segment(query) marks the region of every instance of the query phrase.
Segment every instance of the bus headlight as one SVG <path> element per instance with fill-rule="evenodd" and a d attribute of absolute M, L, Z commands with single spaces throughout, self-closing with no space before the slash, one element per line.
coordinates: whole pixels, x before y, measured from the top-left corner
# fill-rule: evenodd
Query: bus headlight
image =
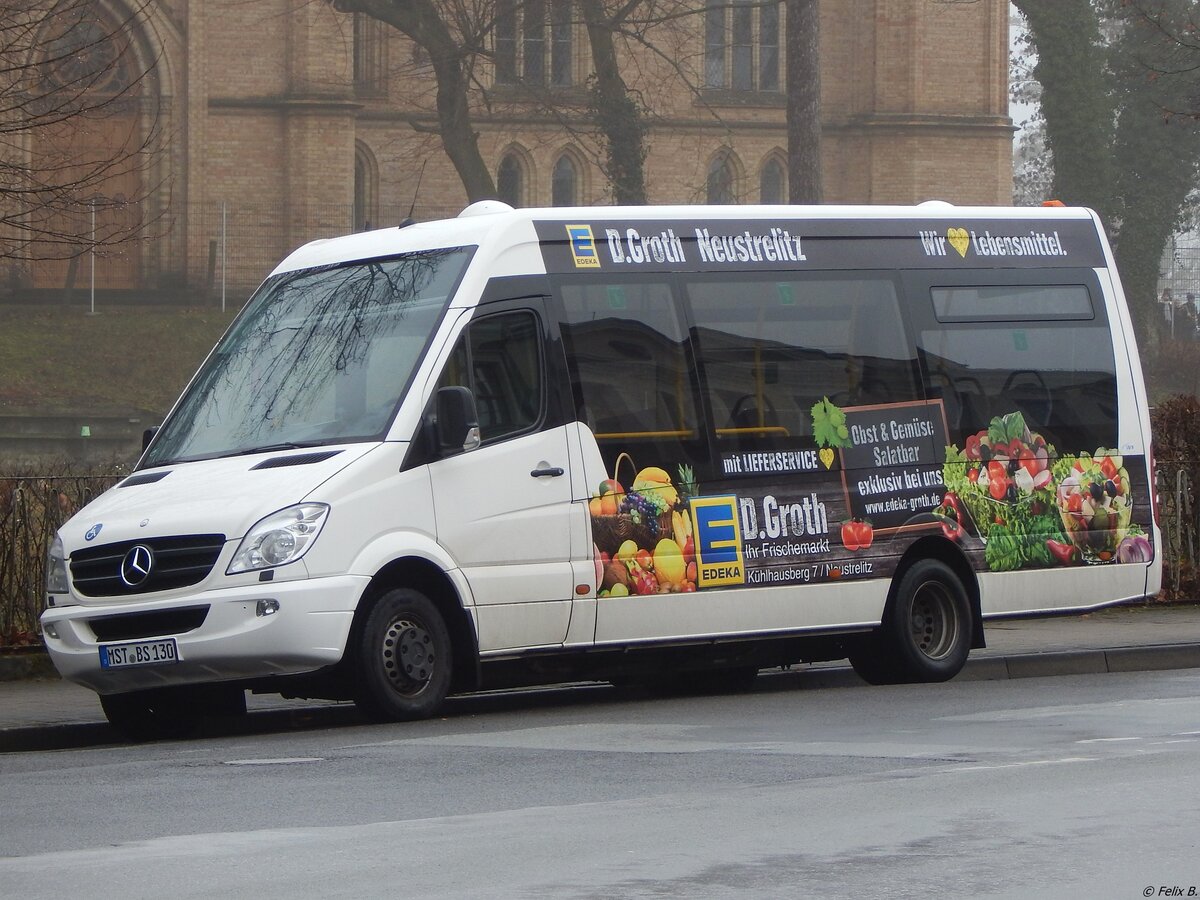
<path fill-rule="evenodd" d="M 69 589 L 67 567 L 62 540 L 57 534 L 48 552 L 46 571 L 46 590 L 48 594 L 66 594 Z"/>
<path fill-rule="evenodd" d="M 315 542 L 328 515 L 329 505 L 320 503 L 303 503 L 276 512 L 262 519 L 249 530 L 239 546 L 227 570 L 228 575 L 280 566 L 299 560 Z"/>

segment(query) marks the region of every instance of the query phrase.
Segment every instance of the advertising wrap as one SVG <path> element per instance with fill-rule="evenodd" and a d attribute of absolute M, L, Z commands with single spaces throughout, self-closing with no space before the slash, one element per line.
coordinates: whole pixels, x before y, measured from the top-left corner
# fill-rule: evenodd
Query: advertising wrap
<path fill-rule="evenodd" d="M 717 462 L 718 478 L 711 484 L 699 484 L 687 463 L 659 460 L 638 469 L 629 451 L 619 454 L 612 476 L 599 484 L 589 504 L 601 597 L 684 592 L 740 586 L 806 584 L 891 575 L 910 543 L 927 535 L 955 543 L 979 572 L 1145 562 L 1153 557 L 1148 524 L 1148 490 L 1143 459 L 1129 460 L 1106 448 L 1063 454 L 1029 426 L 1019 411 L 994 418 L 987 429 L 967 436 L 961 446 L 950 441 L 941 400 L 840 408 L 824 399 L 812 408 L 814 449 L 724 452 Z"/>

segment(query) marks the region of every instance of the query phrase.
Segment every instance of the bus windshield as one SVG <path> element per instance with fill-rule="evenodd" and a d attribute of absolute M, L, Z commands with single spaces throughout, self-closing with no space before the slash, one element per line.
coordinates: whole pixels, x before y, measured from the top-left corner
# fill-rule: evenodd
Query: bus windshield
<path fill-rule="evenodd" d="M 381 439 L 470 257 L 470 250 L 460 248 L 284 273 L 266 280 L 214 351 L 156 437 L 141 466 L 149 466 L 269 450 Z"/>

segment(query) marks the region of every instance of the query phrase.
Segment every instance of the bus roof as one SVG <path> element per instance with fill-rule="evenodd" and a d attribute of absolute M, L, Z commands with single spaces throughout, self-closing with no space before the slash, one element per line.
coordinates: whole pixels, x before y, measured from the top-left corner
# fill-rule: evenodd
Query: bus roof
<path fill-rule="evenodd" d="M 744 235 L 752 247 L 728 263 L 747 262 L 755 255 L 754 244 L 759 235 L 770 236 L 772 227 L 785 230 L 792 239 L 855 238 L 862 259 L 862 239 L 881 239 L 890 247 L 900 238 L 918 249 L 925 238 L 926 259 L 968 257 L 968 248 L 987 258 L 988 267 L 1020 265 L 1104 265 L 1096 214 L 1082 207 L 960 207 L 936 200 L 913 206 L 775 205 L 513 208 L 499 201 L 482 201 L 467 207 L 457 218 L 394 227 L 310 242 L 291 253 L 271 274 L 307 268 L 450 247 L 491 245 L 493 252 L 539 240 L 546 252 L 547 270 L 592 267 L 563 263 L 546 244 L 559 244 L 568 253 L 573 239 L 565 227 L 591 228 L 595 246 L 616 232 L 624 243 L 631 229 L 638 234 L 671 231 L 678 239 L 694 243 L 704 230 L 741 242 Z M 1054 245 L 1052 224 L 1068 227 L 1074 246 L 1061 239 Z M 903 265 L 903 260 L 878 260 L 878 266 Z M 631 249 L 613 243 L 609 253 Z M 671 260 L 658 261 L 672 269 Z M 922 252 L 909 255 L 918 260 Z"/>

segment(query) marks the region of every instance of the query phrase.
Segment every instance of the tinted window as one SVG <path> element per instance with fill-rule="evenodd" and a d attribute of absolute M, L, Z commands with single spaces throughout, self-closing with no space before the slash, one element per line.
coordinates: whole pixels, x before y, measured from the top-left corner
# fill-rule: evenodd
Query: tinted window
<path fill-rule="evenodd" d="M 532 429 L 540 419 L 543 404 L 544 384 L 540 351 L 541 341 L 537 317 L 532 312 L 521 311 L 490 316 L 471 323 L 467 332 L 459 341 L 443 374 L 438 386 L 461 385 L 471 388 L 477 407 L 483 443 L 493 442 Z"/>
<path fill-rule="evenodd" d="M 679 318 L 669 285 L 663 282 L 596 283 L 594 278 L 584 283 L 568 281 L 562 285 L 563 339 L 568 355 L 578 415 L 594 432 L 604 453 L 614 458 L 621 450 L 654 444 L 654 451 L 635 457 L 642 466 L 648 458 L 695 461 L 705 454 L 699 431 L 694 374 L 686 346 L 686 331 Z"/>
<path fill-rule="evenodd" d="M 704 372 L 718 441 L 771 446 L 802 437 L 811 445 L 813 406 L 826 397 L 839 407 L 917 400 L 915 367 L 907 346 L 893 282 L 882 279 L 825 279 L 806 280 L 696 280 L 687 284 L 696 330 L 697 354 Z"/>
<path fill-rule="evenodd" d="M 1061 324 L 1032 322 L 1016 324 L 949 325 L 920 334 L 921 354 L 932 394 L 944 400 L 952 440 L 958 441 L 987 428 L 993 418 L 1017 411 L 1022 413 L 1030 430 L 1041 434 L 1060 452 L 1077 453 L 1112 446 L 1116 439 L 1116 380 L 1111 337 L 1103 324 Z"/>
<path fill-rule="evenodd" d="M 1094 316 L 1088 289 L 1081 285 L 1024 285 L 1020 286 L 954 287 L 935 287 L 931 291 L 937 320 L 944 322 L 967 321 L 982 321 L 1091 320 Z"/>

